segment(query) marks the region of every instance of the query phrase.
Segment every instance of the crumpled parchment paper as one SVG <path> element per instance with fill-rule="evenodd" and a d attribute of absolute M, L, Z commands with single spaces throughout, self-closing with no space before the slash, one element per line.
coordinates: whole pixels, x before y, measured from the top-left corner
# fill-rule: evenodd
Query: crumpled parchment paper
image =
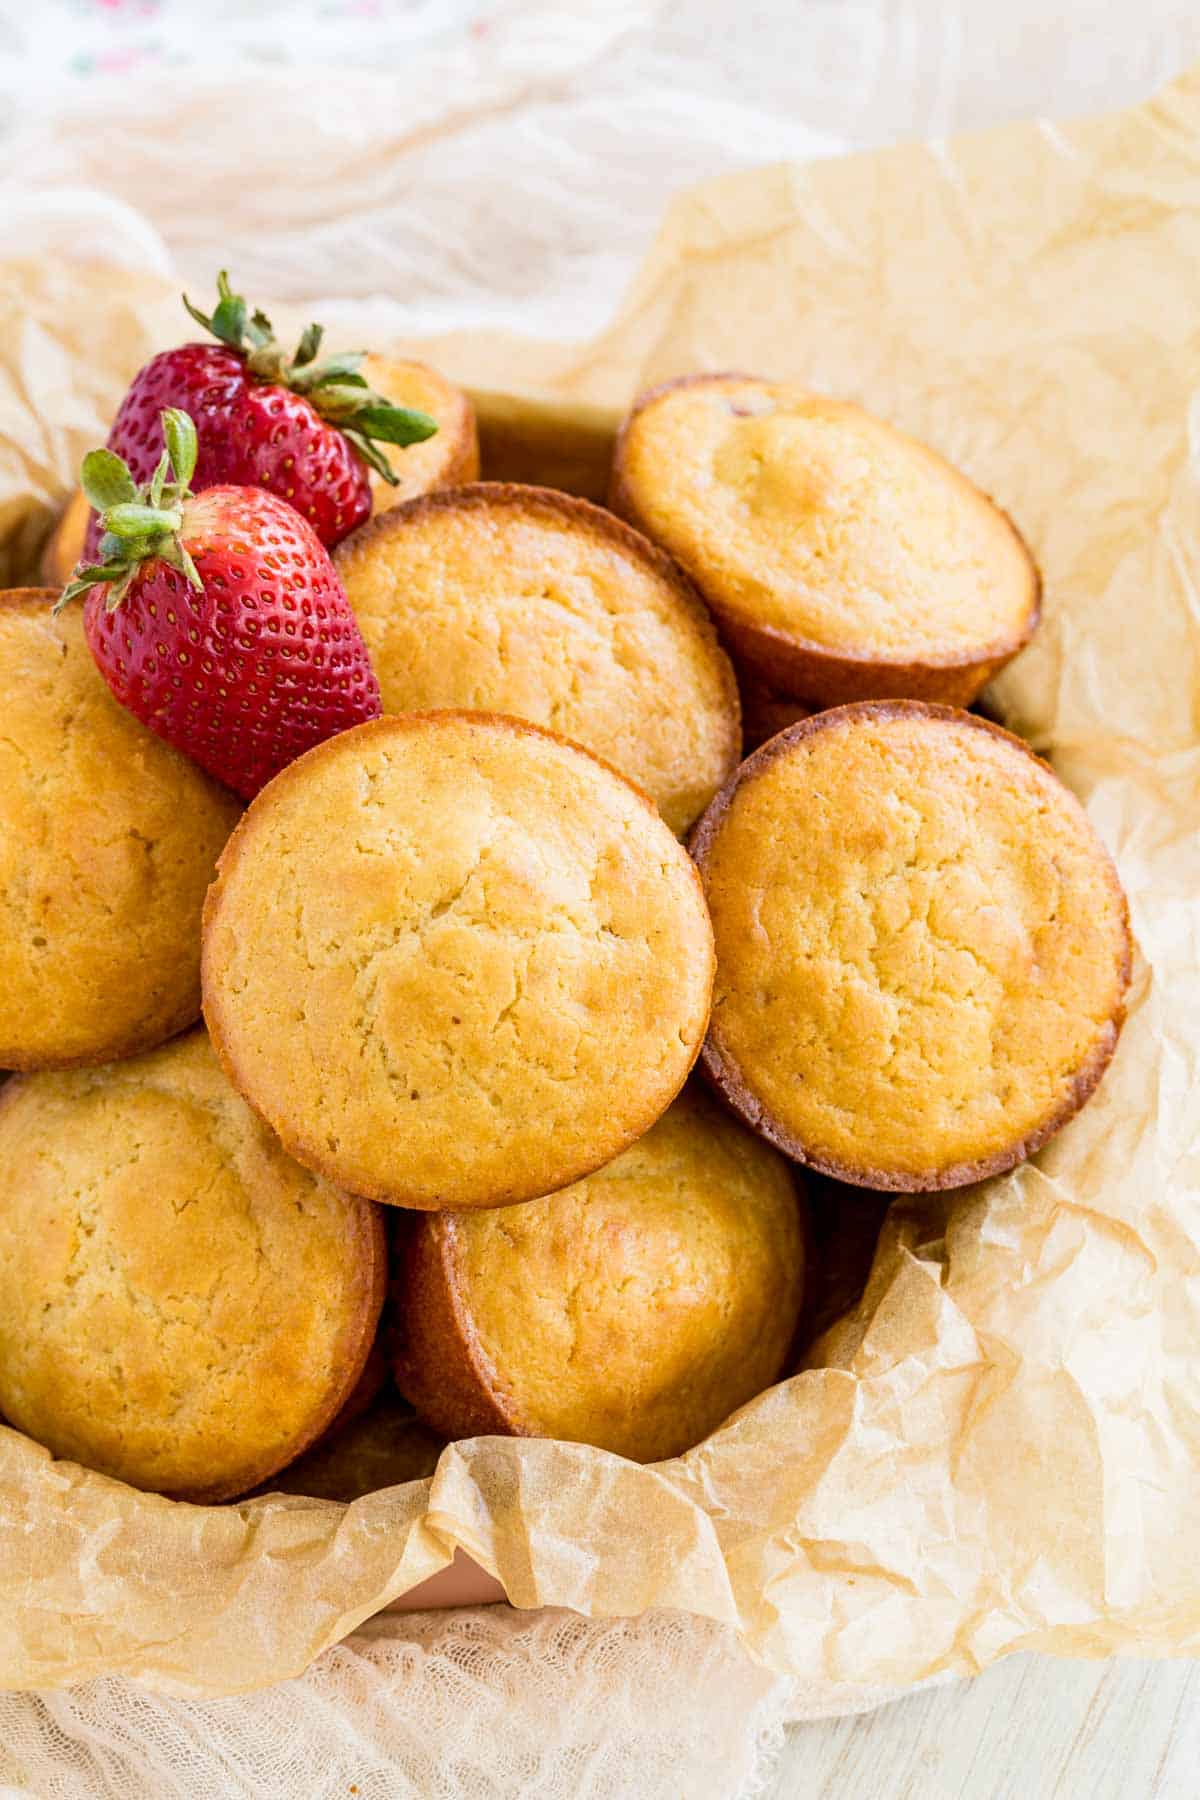
<path fill-rule="evenodd" d="M 432 1479 L 341 1506 L 283 1496 L 206 1510 L 140 1495 L 0 1431 L 0 1685 L 47 1688 L 118 1670 L 181 1696 L 231 1693 L 284 1678 L 463 1549 L 500 1577 L 516 1606 L 555 1605 L 598 1616 L 670 1606 L 735 1626 L 753 1653 L 826 1697 L 977 1668 L 1018 1647 L 1080 1655 L 1200 1650 L 1200 214 L 1200 72 L 1133 112 L 1080 125 L 1011 127 L 982 137 L 718 180 L 677 203 L 617 323 L 586 349 L 472 336 L 419 347 L 451 375 L 518 400 L 484 402 L 489 473 L 536 473 L 596 491 L 613 414 L 640 385 L 692 369 L 736 366 L 791 377 L 861 402 L 934 444 L 1015 514 L 1047 580 L 1043 630 L 992 692 L 997 705 L 1078 790 L 1121 866 L 1139 947 L 1129 1019 L 1113 1067 L 1092 1104 L 1031 1166 L 971 1191 L 892 1207 L 865 1300 L 818 1344 L 811 1368 L 752 1403 L 705 1444 L 676 1462 L 644 1469 L 583 1446 L 493 1438 L 448 1447 Z M 26 573 L 85 447 L 102 439 L 125 382 L 144 356 L 182 333 L 173 287 L 100 268 L 48 261 L 0 267 L 0 580 Z"/>

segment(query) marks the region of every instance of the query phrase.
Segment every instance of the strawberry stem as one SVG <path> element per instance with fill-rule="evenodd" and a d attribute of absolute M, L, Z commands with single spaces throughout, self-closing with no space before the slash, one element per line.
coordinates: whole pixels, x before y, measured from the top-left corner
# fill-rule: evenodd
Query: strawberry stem
<path fill-rule="evenodd" d="M 161 416 L 166 452 L 169 457 L 177 486 L 183 489 L 188 487 L 194 474 L 198 457 L 198 439 L 195 424 L 187 412 L 177 408 L 165 408 Z"/>
<path fill-rule="evenodd" d="M 112 612 L 120 605 L 141 563 L 159 557 L 182 572 L 192 587 L 202 592 L 202 580 L 181 537 L 184 503 L 191 498 L 189 484 L 197 463 L 198 441 L 194 422 L 185 411 L 168 407 L 160 416 L 166 448 L 150 481 L 139 489 L 124 461 L 109 449 L 95 449 L 83 457 L 80 486 L 101 520 L 100 563 L 79 567 L 54 606 L 55 613 L 93 587 L 107 585 L 106 610 Z"/>
<path fill-rule="evenodd" d="M 268 318 L 259 310 L 251 314 L 243 297 L 233 294 L 226 270 L 217 275 L 218 301 L 211 315 L 203 314 L 184 294 L 183 305 L 195 321 L 244 358 L 247 371 L 257 381 L 289 388 L 306 396 L 320 416 L 343 433 L 361 459 L 393 486 L 399 481 L 379 443 L 407 446 L 430 438 L 438 429 L 436 420 L 419 410 L 398 406 L 371 389 L 359 371 L 365 352 L 341 352 L 317 361 L 324 329 L 316 323 L 308 325 L 290 359 L 276 338 Z"/>

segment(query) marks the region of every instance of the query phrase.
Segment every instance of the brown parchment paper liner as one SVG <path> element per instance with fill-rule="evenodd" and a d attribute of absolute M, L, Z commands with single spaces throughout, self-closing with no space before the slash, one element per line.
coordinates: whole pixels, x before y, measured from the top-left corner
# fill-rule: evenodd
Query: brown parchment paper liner
<path fill-rule="evenodd" d="M 599 488 L 612 418 L 638 385 L 696 368 L 735 366 L 791 377 L 860 401 L 936 445 L 1011 510 L 1034 545 L 1046 577 L 1046 624 L 995 691 L 1000 707 L 1078 789 L 1122 867 L 1140 948 L 1129 1020 L 1113 1067 L 1094 1102 L 1030 1168 L 945 1200 L 893 1206 L 863 1305 L 822 1339 L 816 1366 L 759 1399 L 690 1456 L 647 1470 L 580 1446 L 486 1439 L 448 1448 L 433 1478 L 341 1507 L 289 1497 L 203 1510 L 146 1497 L 49 1457 L 11 1431 L 0 1439 L 0 1682 L 45 1687 L 116 1669 L 182 1694 L 229 1692 L 284 1677 L 464 1549 L 501 1578 L 514 1602 L 612 1614 L 675 1606 L 737 1625 L 753 1652 L 810 1683 L 906 1683 L 944 1671 L 970 1671 L 1017 1647 L 1086 1655 L 1200 1650 L 1200 225 L 1200 75 L 1132 113 L 1068 127 L 1026 125 L 972 140 L 720 180 L 676 205 L 619 321 L 589 349 L 449 339 L 428 352 L 452 374 L 509 397 L 484 405 L 491 469 Z M 93 270 L 8 265 L 0 274 L 0 522 L 6 580 L 23 573 L 86 445 L 100 440 L 126 378 L 151 349 L 178 339 L 183 324 L 174 291 Z"/>

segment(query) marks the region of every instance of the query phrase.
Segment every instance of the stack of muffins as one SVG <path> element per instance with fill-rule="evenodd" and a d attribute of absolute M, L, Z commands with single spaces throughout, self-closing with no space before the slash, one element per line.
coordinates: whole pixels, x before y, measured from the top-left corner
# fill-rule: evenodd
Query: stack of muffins
<path fill-rule="evenodd" d="M 444 1438 L 489 1433 L 555 1435 L 644 1461 L 683 1453 L 789 1368 L 811 1277 L 801 1173 L 879 1192 L 949 1188 L 1011 1168 L 1061 1126 L 1100 1081 L 1120 1028 L 1131 953 L 1125 902 L 1112 865 L 1076 801 L 1023 743 L 964 709 L 1036 628 L 1040 581 L 1005 515 L 936 455 L 855 408 L 746 376 L 694 376 L 639 399 L 617 441 L 609 511 L 549 489 L 481 482 L 469 402 L 417 365 L 376 365 L 376 385 L 439 416 L 440 435 L 405 455 L 405 484 L 334 556 L 378 674 L 386 716 L 328 740 L 286 768 L 243 812 L 236 801 L 120 709 L 90 661 L 77 614 L 51 615 L 54 586 L 0 595 L 0 1067 L 21 1072 L 0 1090 L 0 1413 L 57 1455 L 175 1498 L 214 1502 L 271 1486 L 340 1499 L 429 1470 Z M 74 559 L 73 521 L 50 544 L 45 578 L 56 584 Z"/>

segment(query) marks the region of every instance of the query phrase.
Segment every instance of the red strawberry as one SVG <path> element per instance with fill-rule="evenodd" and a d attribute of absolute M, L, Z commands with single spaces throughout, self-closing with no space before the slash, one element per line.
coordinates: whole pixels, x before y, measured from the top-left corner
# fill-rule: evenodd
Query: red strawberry
<path fill-rule="evenodd" d="M 288 762 L 316 743 L 381 712 L 379 690 L 366 648 L 329 555 L 309 525 L 289 504 L 261 488 L 222 484 L 195 495 L 188 485 L 197 460 L 197 434 L 188 414 L 168 408 L 160 420 L 165 449 L 149 482 L 139 489 L 125 463 L 107 448 L 84 458 L 81 486 L 103 521 L 99 564 L 79 569 L 58 604 L 86 594 L 85 631 L 95 660 L 116 697 L 150 728 L 248 800 Z"/>
<path fill-rule="evenodd" d="M 371 390 L 358 370 L 363 353 L 351 352 L 318 359 L 323 328 L 310 324 L 292 358 L 286 357 L 263 313 L 248 314 L 245 300 L 231 293 L 225 272 L 218 279 L 219 301 L 210 318 L 184 300 L 189 313 L 221 343 L 189 343 L 155 356 L 134 379 L 120 407 L 108 439 L 108 448 L 124 459 L 137 483 L 150 481 L 160 450 L 159 416 L 164 408 L 184 409 L 196 422 L 201 448 L 192 484 L 196 491 L 223 482 L 264 487 L 286 499 L 307 519 L 323 543 L 330 547 L 367 519 L 371 510 L 370 467 L 394 484 L 397 476 L 374 440 L 403 445 L 421 441 L 437 432 L 436 421 L 424 413 L 396 406 Z M 85 560 L 93 561 L 99 544 L 100 522 L 93 516 L 85 546 Z"/>

